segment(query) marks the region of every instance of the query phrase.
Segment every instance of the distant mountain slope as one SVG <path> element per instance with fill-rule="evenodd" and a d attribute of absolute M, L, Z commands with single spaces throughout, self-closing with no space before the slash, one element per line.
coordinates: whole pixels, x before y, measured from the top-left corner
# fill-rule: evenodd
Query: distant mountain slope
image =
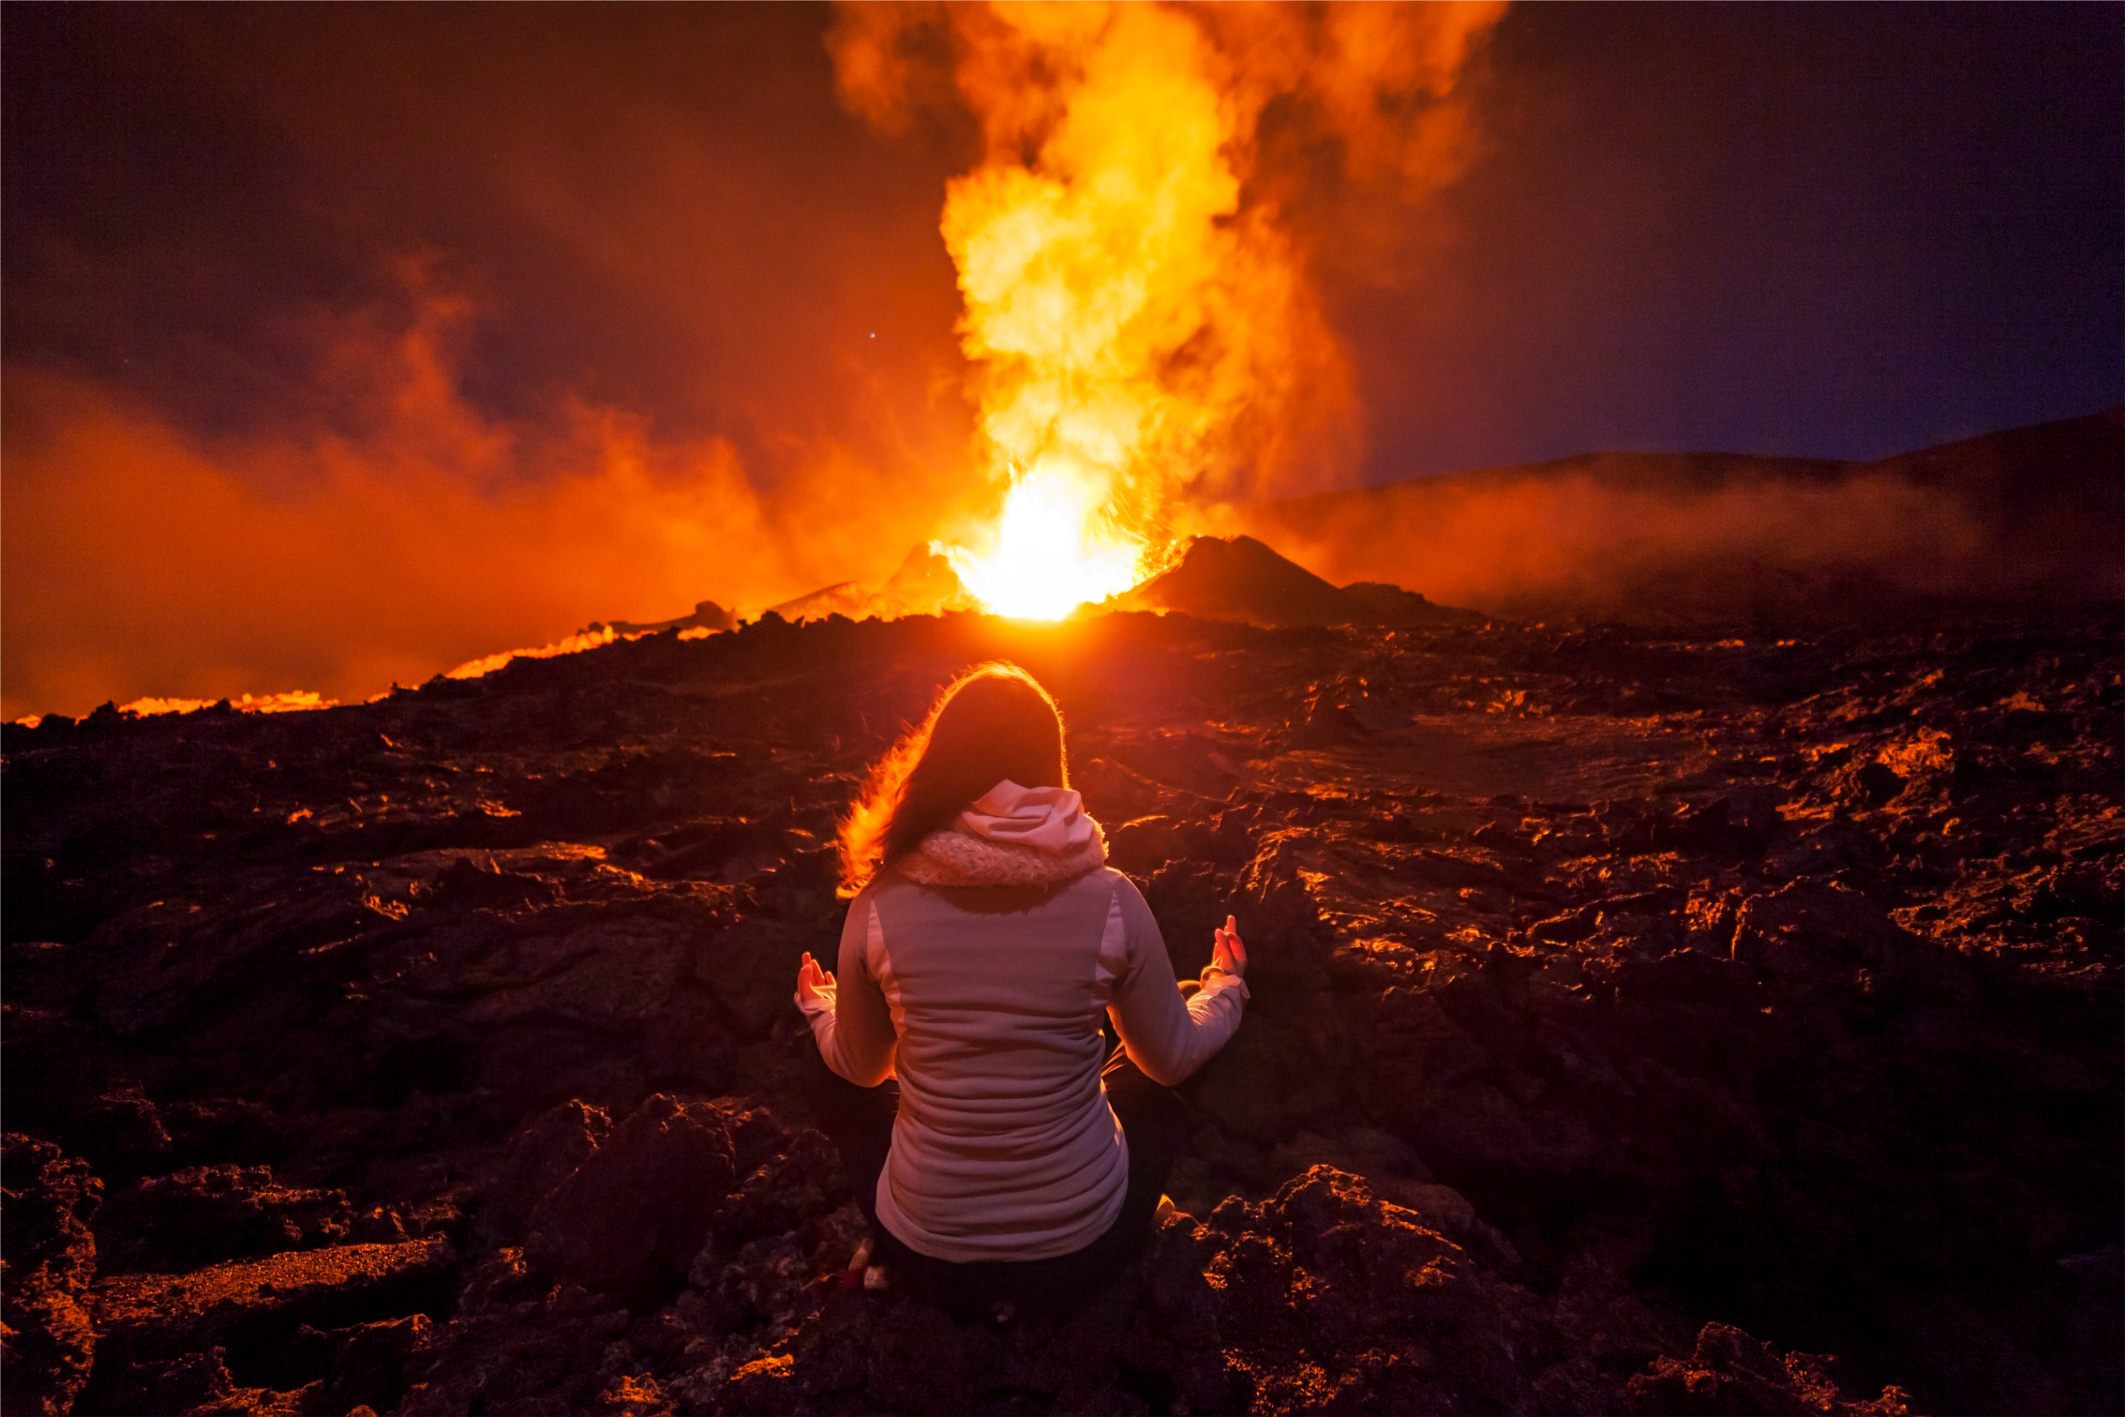
<path fill-rule="evenodd" d="M 1431 604 L 1426 598 L 1391 585 L 1364 582 L 1338 588 L 1250 537 L 1218 538 L 1199 535 L 1190 542 L 1180 561 L 1166 572 L 1116 599 L 1119 607 L 1177 611 L 1205 619 L 1245 621 L 1261 625 L 1286 626 L 1357 624 L 1403 626 L 1479 622 L 1487 618 L 1476 612 Z"/>
<path fill-rule="evenodd" d="M 1441 601 L 1512 615 L 1573 615 L 1631 620 L 1833 620 L 1987 608 L 2085 604 L 2125 599 L 2125 407 L 2090 416 L 2004 431 L 1868 463 L 1723 454 L 1597 454 L 1325 494 L 1241 510 L 1236 526 L 1336 582 L 1391 581 Z"/>

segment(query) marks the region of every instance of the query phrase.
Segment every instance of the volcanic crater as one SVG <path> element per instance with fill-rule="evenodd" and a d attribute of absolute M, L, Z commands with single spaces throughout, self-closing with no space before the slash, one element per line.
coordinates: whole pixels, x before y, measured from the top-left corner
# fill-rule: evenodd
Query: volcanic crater
<path fill-rule="evenodd" d="M 6 1408 L 10 1413 L 513 1413 L 2116 1410 L 2121 1407 L 2121 968 L 2125 958 L 2119 625 L 2101 612 L 1705 635 L 1410 612 L 1401 624 L 1276 627 L 1134 611 L 1041 627 L 969 614 L 753 624 L 682 642 L 675 630 L 316 713 L 55 717 L 5 733 Z M 1023 663 L 1055 691 L 1069 722 L 1072 777 L 1158 916 L 1178 971 L 1199 970 L 1228 909 L 1252 948 L 1254 1001 L 1235 1041 L 1187 1085 L 1192 1141 L 1168 1188 L 1177 1203 L 1141 1261 L 1085 1307 L 992 1324 L 843 1282 L 863 1224 L 800 1089 L 796 961 L 837 941 L 835 829 L 867 766 L 953 672 L 992 657 Z"/>

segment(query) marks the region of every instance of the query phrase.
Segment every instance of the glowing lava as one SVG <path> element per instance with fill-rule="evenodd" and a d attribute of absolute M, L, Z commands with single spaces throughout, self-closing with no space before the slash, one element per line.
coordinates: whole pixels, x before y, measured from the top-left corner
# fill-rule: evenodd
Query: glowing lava
<path fill-rule="evenodd" d="M 1146 545 L 1114 530 L 1101 509 L 1107 490 L 1103 479 L 1069 469 L 1066 458 L 1050 458 L 1014 479 L 997 524 L 995 548 L 983 557 L 956 545 L 935 545 L 949 560 L 967 591 L 994 613 L 1021 618 L 1060 619 L 1081 603 L 1098 601 L 1130 588 L 1145 576 Z"/>
<path fill-rule="evenodd" d="M 983 118 L 991 149 L 983 165 L 951 183 L 941 225 L 966 305 L 961 331 L 982 413 L 983 462 L 1005 491 L 989 552 L 947 551 L 969 592 L 997 613 L 1052 619 L 1136 584 L 1164 561 L 1167 513 L 1176 496 L 1224 460 L 1220 439 L 1259 380 L 1263 348 L 1291 330 L 1289 253 L 1268 225 L 1237 221 L 1242 185 L 1230 159 L 1242 112 L 1220 94 L 1221 58 L 1198 24 L 1182 12 L 1149 7 L 1002 7 L 963 16 L 961 86 Z"/>

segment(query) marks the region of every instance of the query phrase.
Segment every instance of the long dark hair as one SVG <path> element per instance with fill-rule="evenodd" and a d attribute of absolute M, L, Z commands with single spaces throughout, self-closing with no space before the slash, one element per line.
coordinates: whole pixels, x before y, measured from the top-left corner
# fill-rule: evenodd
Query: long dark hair
<path fill-rule="evenodd" d="M 854 896 L 880 868 L 913 848 L 1006 779 L 1024 786 L 1068 787 L 1062 717 L 1053 699 L 1028 672 L 1008 662 L 991 662 L 965 672 L 943 689 L 923 722 L 904 735 L 871 769 L 867 784 L 840 830 L 841 896 Z"/>

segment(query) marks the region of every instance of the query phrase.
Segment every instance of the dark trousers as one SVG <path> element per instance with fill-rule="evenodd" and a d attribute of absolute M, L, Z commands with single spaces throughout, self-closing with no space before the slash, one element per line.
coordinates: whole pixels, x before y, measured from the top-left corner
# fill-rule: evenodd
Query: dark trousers
<path fill-rule="evenodd" d="M 1148 1236 L 1164 1184 L 1185 1140 L 1186 1106 L 1173 1091 L 1153 1082 L 1117 1046 L 1102 1070 L 1102 1085 L 1128 1141 L 1129 1175 L 1122 1210 L 1107 1232 L 1080 1251 L 1043 1260 L 957 1263 L 922 1255 L 909 1248 L 880 1222 L 875 1211 L 875 1191 L 889 1151 L 899 1097 L 898 1083 L 890 1079 L 876 1088 L 862 1088 L 833 1073 L 808 1039 L 805 1066 L 808 1096 L 823 1129 L 837 1145 L 857 1202 L 870 1223 L 874 1239 L 873 1262 L 887 1265 L 895 1285 L 934 1299 L 957 1314 L 977 1313 L 1000 1299 L 1020 1304 L 1077 1302 L 1099 1291 L 1135 1256 Z"/>

